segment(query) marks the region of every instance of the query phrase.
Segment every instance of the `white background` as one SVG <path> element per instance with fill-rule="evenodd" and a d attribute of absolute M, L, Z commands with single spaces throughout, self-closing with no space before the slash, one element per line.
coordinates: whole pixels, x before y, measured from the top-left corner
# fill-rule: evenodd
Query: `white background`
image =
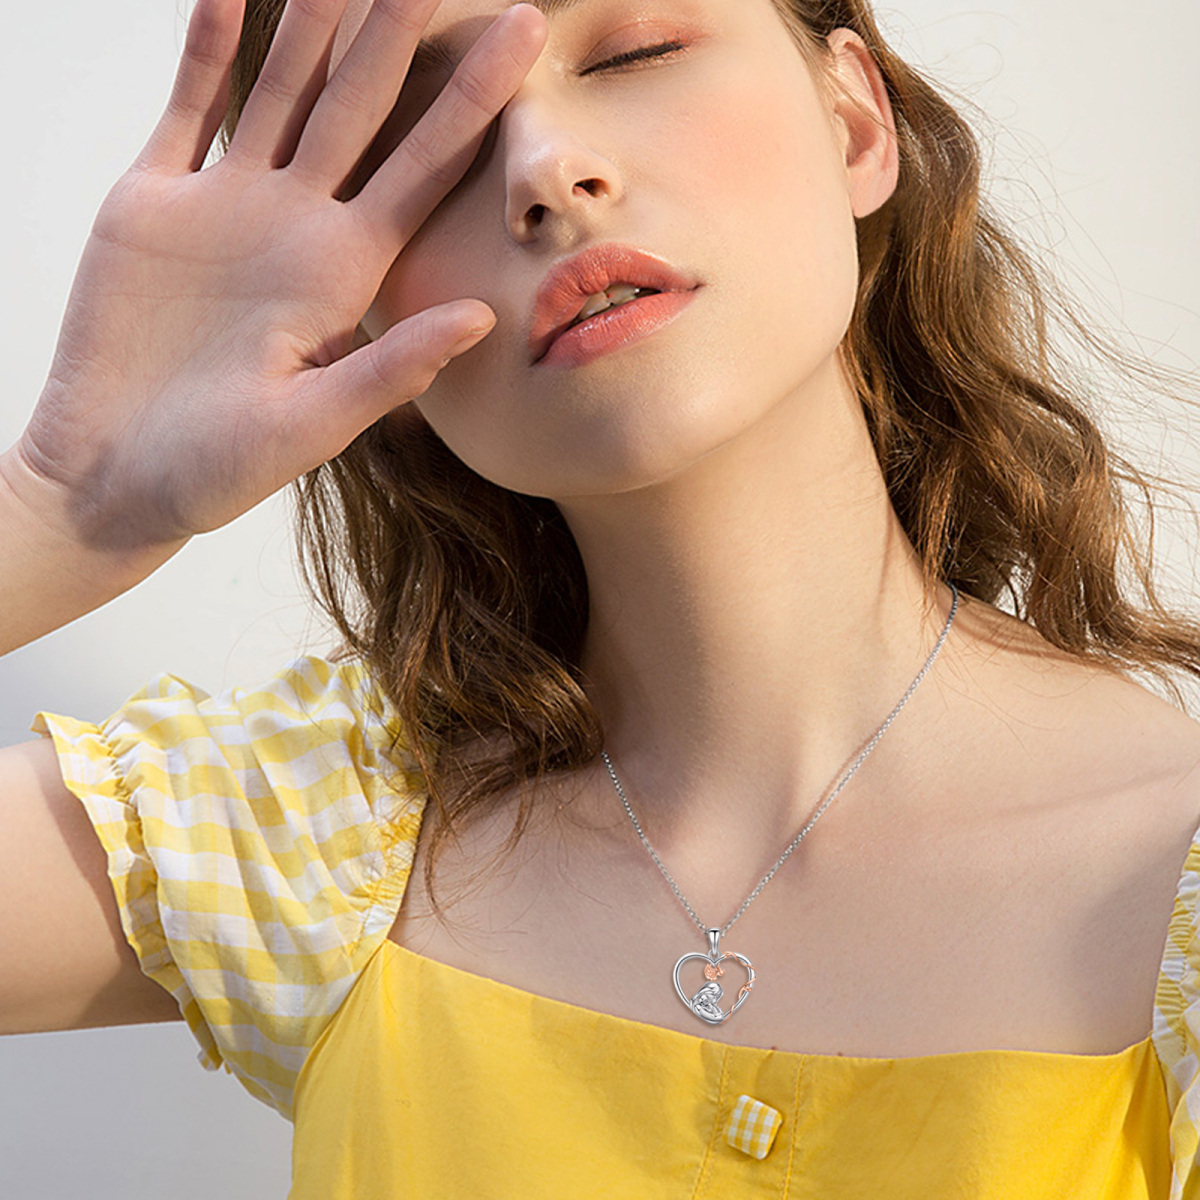
<path fill-rule="evenodd" d="M 1193 50 L 1200 41 L 1200 10 L 1192 0 L 1164 0 L 1143 18 L 1123 0 L 1008 0 L 977 9 L 948 0 L 910 0 L 881 8 L 879 17 L 899 50 L 981 110 L 975 118 L 988 150 L 995 193 L 1029 240 L 1055 254 L 1102 324 L 1167 365 L 1192 369 L 1200 358 L 1200 320 L 1194 282 L 1200 269 L 1196 216 L 1200 91 Z M 0 446 L 16 439 L 40 391 L 78 255 L 100 200 L 143 143 L 168 93 L 190 6 L 132 0 L 61 0 L 53 5 L 23 4 L 0 45 L 0 98 L 6 118 L 0 205 L 4 386 L 0 398 Z M 107 1200 L 137 1195 L 255 1200 L 286 1195 L 291 1126 L 247 1095 L 230 1075 L 203 1072 L 186 1025 L 174 1024 L 10 1038 L 0 1041 L 0 1192 L 14 1200 Z M 222 531 L 197 540 L 152 579 L 109 607 L 0 662 L 0 745 L 24 739 L 32 713 L 43 707 L 91 719 L 102 718 L 150 676 L 167 669 L 212 690 L 266 676 L 299 649 L 325 649 L 330 641 L 307 610 L 292 569 L 286 506 L 277 499 Z M 1123 440 L 1150 453 L 1145 464 L 1200 486 L 1200 435 L 1186 405 L 1134 399 L 1114 411 Z M 1164 567 L 1174 595 L 1193 597 L 1195 528 L 1177 519 L 1166 528 Z"/>

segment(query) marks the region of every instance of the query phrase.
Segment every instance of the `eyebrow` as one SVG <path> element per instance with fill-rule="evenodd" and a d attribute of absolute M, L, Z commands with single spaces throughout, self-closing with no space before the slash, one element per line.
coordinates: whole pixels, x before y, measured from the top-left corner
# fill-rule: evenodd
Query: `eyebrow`
<path fill-rule="evenodd" d="M 440 71 L 453 72 L 460 60 L 455 57 L 452 40 L 449 35 L 438 34 L 420 40 L 414 51 L 409 70 L 409 76 L 430 74 Z M 549 18 L 585 2 L 585 0 L 526 0 Z"/>

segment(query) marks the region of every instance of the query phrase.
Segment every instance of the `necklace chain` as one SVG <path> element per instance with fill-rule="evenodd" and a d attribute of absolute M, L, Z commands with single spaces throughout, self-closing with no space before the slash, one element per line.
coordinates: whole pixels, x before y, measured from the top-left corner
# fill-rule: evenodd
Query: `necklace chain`
<path fill-rule="evenodd" d="M 954 597 L 947 620 L 931 653 L 903 696 L 835 787 L 768 872 L 761 880 L 720 932 L 722 937 L 749 907 L 863 763 L 884 735 L 911 697 L 941 652 L 955 618 L 959 604 L 959 592 L 953 583 L 948 583 Z M 675 894 L 702 932 L 706 932 L 709 928 L 697 915 L 667 870 L 643 831 L 629 803 L 611 759 L 606 750 L 602 750 L 601 755 L 613 784 L 638 835 Z"/>

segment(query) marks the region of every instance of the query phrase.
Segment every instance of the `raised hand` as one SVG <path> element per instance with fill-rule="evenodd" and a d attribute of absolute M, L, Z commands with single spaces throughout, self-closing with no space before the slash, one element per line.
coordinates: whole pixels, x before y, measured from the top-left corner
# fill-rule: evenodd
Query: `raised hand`
<path fill-rule="evenodd" d="M 489 126 L 523 80 L 545 43 L 545 18 L 528 4 L 509 9 L 479 38 L 427 113 L 350 200 L 343 189 L 395 103 L 416 43 L 440 0 L 376 0 L 359 33 L 327 83 L 330 46 L 347 0 L 289 0 L 264 67 L 224 157 L 203 167 L 224 113 L 244 0 L 197 0 L 169 104 L 146 146 L 102 204 L 77 272 L 48 382 L 22 440 L 1 465 L 60 490 L 82 543 L 138 554 L 220 526 L 339 451 L 381 415 L 424 392 L 444 364 L 485 337 L 496 319 L 486 304 L 470 298 L 426 310 L 402 322 L 373 344 L 354 350 L 354 332 L 393 262 L 422 223 L 471 164 Z"/>

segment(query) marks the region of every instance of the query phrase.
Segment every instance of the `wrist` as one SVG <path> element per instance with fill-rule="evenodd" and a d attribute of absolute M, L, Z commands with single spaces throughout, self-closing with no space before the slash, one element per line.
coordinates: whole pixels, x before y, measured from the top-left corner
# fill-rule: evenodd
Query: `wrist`
<path fill-rule="evenodd" d="M 0 655 L 26 644 L 96 609 L 136 585 L 181 548 L 187 539 L 151 547 L 112 541 L 99 542 L 84 534 L 86 505 L 65 486 L 37 472 L 19 444 L 0 454 Z"/>

